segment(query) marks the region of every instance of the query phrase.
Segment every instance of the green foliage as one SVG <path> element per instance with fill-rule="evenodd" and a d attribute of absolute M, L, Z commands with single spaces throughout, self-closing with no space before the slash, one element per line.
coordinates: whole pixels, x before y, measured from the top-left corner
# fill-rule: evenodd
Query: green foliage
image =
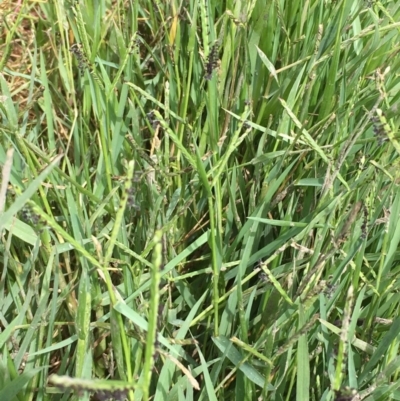
<path fill-rule="evenodd" d="M 400 399 L 399 308 L 400 211 L 398 118 L 400 85 L 400 3 L 395 1 L 305 0 L 73 1 L 23 2 L 1 4 L 0 107 L 0 160 L 2 175 L 0 193 L 1 262 L 0 269 L 0 401 L 113 399 L 144 400 L 375 400 Z"/>

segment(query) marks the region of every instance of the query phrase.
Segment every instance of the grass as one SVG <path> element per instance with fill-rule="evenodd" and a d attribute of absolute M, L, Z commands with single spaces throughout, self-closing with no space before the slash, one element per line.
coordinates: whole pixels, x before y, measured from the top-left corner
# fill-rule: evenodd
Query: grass
<path fill-rule="evenodd" d="M 1 2 L 0 85 L 0 159 L 2 175 L 0 198 L 1 267 L 0 274 L 0 400 L 245 400 L 400 400 L 399 314 L 400 206 L 399 175 L 400 3 L 395 1 L 252 0 L 126 1 L 5 1 Z"/>

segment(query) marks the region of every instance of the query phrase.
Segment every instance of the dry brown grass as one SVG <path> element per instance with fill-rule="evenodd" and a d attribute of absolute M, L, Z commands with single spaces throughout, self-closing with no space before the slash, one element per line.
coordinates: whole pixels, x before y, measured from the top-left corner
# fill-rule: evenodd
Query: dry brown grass
<path fill-rule="evenodd" d="M 27 102 L 28 94 L 28 86 L 29 82 L 24 78 L 19 75 L 30 75 L 32 70 L 31 57 L 31 51 L 35 36 L 35 25 L 39 18 L 40 18 L 37 5 L 33 2 L 28 2 L 24 8 L 21 0 L 15 2 L 11 0 L 5 0 L 0 5 L 0 59 L 3 67 L 1 72 L 8 83 L 14 101 L 23 104 Z M 7 71 L 15 73 L 11 74 Z"/>

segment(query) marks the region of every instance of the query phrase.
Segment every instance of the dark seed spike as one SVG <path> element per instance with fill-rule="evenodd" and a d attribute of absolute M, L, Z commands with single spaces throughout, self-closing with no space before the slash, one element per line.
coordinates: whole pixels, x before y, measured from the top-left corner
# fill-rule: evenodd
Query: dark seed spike
<path fill-rule="evenodd" d="M 77 59 L 79 68 L 82 73 L 87 68 L 89 68 L 89 64 L 87 59 L 83 51 L 83 47 L 81 43 L 74 43 L 70 48 L 70 52 L 75 55 L 76 59 Z"/>
<path fill-rule="evenodd" d="M 364 241 L 367 237 L 368 233 L 367 227 L 368 223 L 368 210 L 365 204 L 363 206 L 363 222 L 361 228 L 362 233 L 361 237 Z"/>
<path fill-rule="evenodd" d="M 217 67 L 218 63 L 218 55 L 219 49 L 218 42 L 215 42 L 211 48 L 210 52 L 207 59 L 206 66 L 205 65 L 206 72 L 205 79 L 210 80 L 211 80 L 213 71 Z"/>

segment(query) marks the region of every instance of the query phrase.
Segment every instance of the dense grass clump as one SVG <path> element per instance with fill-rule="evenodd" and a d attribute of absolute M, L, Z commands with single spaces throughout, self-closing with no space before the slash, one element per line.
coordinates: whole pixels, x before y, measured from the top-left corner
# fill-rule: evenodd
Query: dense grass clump
<path fill-rule="evenodd" d="M 399 179 L 400 5 L 398 1 L 325 0 L 49 1 L 3 1 L 0 6 L 0 161 L 2 177 L 0 191 L 0 401 L 57 400 L 279 400 L 379 400 L 400 399 L 399 315 L 400 205 Z"/>

